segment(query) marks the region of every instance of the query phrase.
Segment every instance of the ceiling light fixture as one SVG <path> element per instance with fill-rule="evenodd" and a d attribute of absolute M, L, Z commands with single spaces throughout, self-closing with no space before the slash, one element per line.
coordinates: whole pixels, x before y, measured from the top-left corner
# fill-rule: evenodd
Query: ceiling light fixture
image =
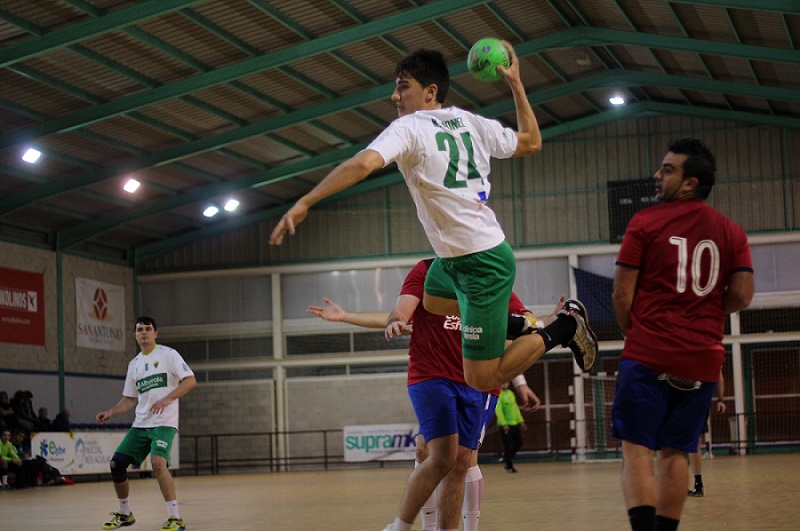
<path fill-rule="evenodd" d="M 141 184 L 138 180 L 131 178 L 126 183 L 123 188 L 126 192 L 130 193 L 134 193 L 140 186 Z"/>
<path fill-rule="evenodd" d="M 213 217 L 219 212 L 219 208 L 217 206 L 211 205 L 210 204 L 203 212 L 204 216 L 209 218 Z"/>
<path fill-rule="evenodd" d="M 623 97 L 618 95 L 616 95 L 609 98 L 609 102 L 613 105 L 617 106 L 624 105 L 625 101 Z"/>
<path fill-rule="evenodd" d="M 34 148 L 28 148 L 22 157 L 22 161 L 33 164 L 39 159 L 41 155 L 40 151 Z"/>
<path fill-rule="evenodd" d="M 233 199 L 229 199 L 225 204 L 224 206 L 224 210 L 228 212 L 233 212 L 238 208 L 239 204 L 240 204 L 238 200 Z"/>

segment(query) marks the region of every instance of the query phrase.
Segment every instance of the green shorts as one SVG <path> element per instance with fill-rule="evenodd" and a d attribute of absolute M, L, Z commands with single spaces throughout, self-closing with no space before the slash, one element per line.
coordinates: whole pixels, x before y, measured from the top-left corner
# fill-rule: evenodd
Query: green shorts
<path fill-rule="evenodd" d="M 172 427 L 155 427 L 153 428 L 131 428 L 117 448 L 116 451 L 131 457 L 136 465 L 140 465 L 149 454 L 165 458 L 169 467 L 171 448 L 177 429 Z"/>
<path fill-rule="evenodd" d="M 513 252 L 507 241 L 489 250 L 460 257 L 444 259 L 436 258 L 429 269 L 425 283 L 425 292 L 433 296 L 451 299 L 457 299 L 461 315 L 462 331 L 462 357 L 472 360 L 487 360 L 501 357 L 504 351 L 507 332 L 509 302 L 515 278 L 516 264 Z"/>

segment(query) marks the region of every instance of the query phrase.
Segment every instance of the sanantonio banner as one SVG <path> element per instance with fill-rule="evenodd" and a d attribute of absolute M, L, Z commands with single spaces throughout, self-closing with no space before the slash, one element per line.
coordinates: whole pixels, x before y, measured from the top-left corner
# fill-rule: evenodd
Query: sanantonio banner
<path fill-rule="evenodd" d="M 375 460 L 394 460 L 415 459 L 416 437 L 418 430 L 418 426 L 414 424 L 390 424 L 383 425 L 348 426 L 344 428 L 344 457 L 346 462 L 370 461 Z"/>
<path fill-rule="evenodd" d="M 126 351 L 124 287 L 83 278 L 76 278 L 76 345 L 80 347 L 102 350 Z"/>
<path fill-rule="evenodd" d="M 33 457 L 40 456 L 46 459 L 49 464 L 59 470 L 62 475 L 91 474 L 102 474 L 109 473 L 109 464 L 117 447 L 127 433 L 123 431 L 77 431 L 75 432 L 42 432 L 33 434 L 31 448 Z M 179 469 L 179 436 L 176 432 L 170 452 L 170 469 Z M 150 470 L 150 463 L 148 458 L 139 466 L 131 470 L 145 471 Z"/>
<path fill-rule="evenodd" d="M 0 342 L 19 343 L 45 346 L 44 285 L 44 274 L 5 268 L 0 268 Z"/>

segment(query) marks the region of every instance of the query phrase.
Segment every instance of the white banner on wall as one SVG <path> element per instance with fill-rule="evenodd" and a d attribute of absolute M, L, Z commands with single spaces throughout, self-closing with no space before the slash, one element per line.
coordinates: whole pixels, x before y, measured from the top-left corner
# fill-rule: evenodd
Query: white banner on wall
<path fill-rule="evenodd" d="M 76 343 L 78 347 L 104 350 L 125 351 L 127 346 L 125 339 L 125 291 L 123 287 L 83 278 L 75 278 L 76 294 Z"/>
<path fill-rule="evenodd" d="M 381 425 L 348 426 L 344 428 L 344 455 L 345 461 L 350 462 L 380 460 L 396 460 L 415 459 L 416 441 L 416 436 L 418 432 L 418 425 L 412 424 L 389 424 Z"/>
<path fill-rule="evenodd" d="M 56 468 L 64 475 L 97 474 L 109 473 L 109 464 L 117 447 L 127 433 L 123 431 L 113 431 L 77 432 L 41 432 L 33 435 L 31 447 L 33 457 L 40 456 L 46 459 L 48 463 Z M 176 432 L 170 454 L 170 469 L 179 469 L 179 436 Z M 132 467 L 132 470 L 146 471 L 150 469 L 149 457 L 138 467 Z"/>

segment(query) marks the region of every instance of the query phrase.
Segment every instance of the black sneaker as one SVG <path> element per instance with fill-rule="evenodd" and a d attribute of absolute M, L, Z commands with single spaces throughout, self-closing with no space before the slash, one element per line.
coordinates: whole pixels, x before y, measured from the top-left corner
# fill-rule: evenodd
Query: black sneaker
<path fill-rule="evenodd" d="M 692 491 L 688 491 L 688 496 L 693 497 L 704 497 L 704 493 L 703 488 L 694 488 L 696 489 Z"/>
<path fill-rule="evenodd" d="M 512 466 L 508 467 L 505 467 L 506 472 L 509 473 L 517 473 L 518 471 Z"/>
<path fill-rule="evenodd" d="M 561 346 L 569 347 L 573 354 L 576 362 L 582 371 L 589 371 L 595 363 L 597 353 L 598 345 L 596 336 L 589 326 L 588 317 L 585 307 L 581 302 L 575 299 L 568 299 L 565 303 L 563 308 L 559 311 L 559 315 L 572 316 L 575 320 L 577 325 L 575 336 L 566 344 Z"/>

